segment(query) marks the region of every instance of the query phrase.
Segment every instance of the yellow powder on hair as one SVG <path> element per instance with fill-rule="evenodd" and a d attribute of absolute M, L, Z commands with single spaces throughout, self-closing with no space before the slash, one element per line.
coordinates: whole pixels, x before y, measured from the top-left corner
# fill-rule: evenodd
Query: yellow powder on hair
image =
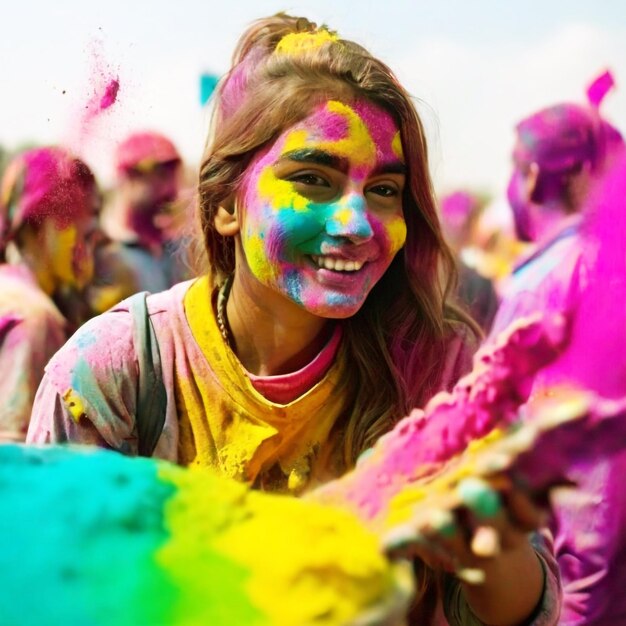
<path fill-rule="evenodd" d="M 276 53 L 295 56 L 307 51 L 319 48 L 329 43 L 333 43 L 338 41 L 338 36 L 324 29 L 321 29 L 315 32 L 308 32 L 290 33 L 284 36 L 278 43 L 275 50 Z"/>

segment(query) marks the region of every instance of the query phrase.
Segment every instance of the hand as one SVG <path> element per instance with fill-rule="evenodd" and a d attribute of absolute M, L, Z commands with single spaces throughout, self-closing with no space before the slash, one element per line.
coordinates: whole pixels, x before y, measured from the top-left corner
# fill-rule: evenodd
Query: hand
<path fill-rule="evenodd" d="M 528 532 L 537 529 L 542 522 L 543 514 L 524 490 L 514 485 L 508 477 L 501 475 L 488 481 L 476 478 L 468 478 L 460 482 L 457 488 L 457 496 L 462 505 L 452 511 L 437 509 L 430 511 L 426 517 L 427 523 L 420 528 L 410 529 L 398 536 L 396 542 L 391 544 L 389 551 L 392 557 L 398 555 L 421 558 L 431 569 L 441 569 L 455 574 L 462 580 L 471 584 L 483 583 L 488 573 L 498 561 L 515 555 L 516 551 L 528 549 Z"/>

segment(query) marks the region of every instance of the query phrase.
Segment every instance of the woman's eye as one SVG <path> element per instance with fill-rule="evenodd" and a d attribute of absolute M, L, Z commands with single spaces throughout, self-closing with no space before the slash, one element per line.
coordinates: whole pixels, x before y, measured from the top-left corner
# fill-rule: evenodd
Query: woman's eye
<path fill-rule="evenodd" d="M 393 186 L 381 184 L 382 185 L 377 185 L 370 187 L 369 192 L 384 197 L 392 197 L 397 196 L 399 192 L 397 188 Z"/>
<path fill-rule="evenodd" d="M 289 181 L 309 186 L 322 187 L 330 187 L 330 183 L 324 178 L 318 175 L 309 173 L 302 173 L 304 174 L 299 174 L 289 177 Z"/>

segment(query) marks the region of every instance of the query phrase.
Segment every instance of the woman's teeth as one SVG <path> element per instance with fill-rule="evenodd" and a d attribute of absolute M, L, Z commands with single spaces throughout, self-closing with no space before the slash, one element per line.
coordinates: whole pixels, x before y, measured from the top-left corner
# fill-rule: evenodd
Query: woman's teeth
<path fill-rule="evenodd" d="M 325 256 L 320 256 L 312 255 L 312 259 L 319 267 L 335 271 L 351 272 L 360 270 L 364 263 L 359 261 L 355 261 Z"/>

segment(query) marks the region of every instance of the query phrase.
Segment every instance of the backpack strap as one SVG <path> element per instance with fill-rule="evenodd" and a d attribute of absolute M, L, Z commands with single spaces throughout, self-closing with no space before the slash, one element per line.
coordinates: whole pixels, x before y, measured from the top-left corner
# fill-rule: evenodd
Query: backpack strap
<path fill-rule="evenodd" d="M 158 342 L 152 322 L 149 316 L 146 300 L 148 292 L 140 292 L 127 299 L 128 304 L 133 323 L 133 336 L 134 348 L 138 363 L 139 375 L 137 390 L 137 402 L 135 419 L 138 442 L 138 455 L 148 457 L 152 455 L 163 430 L 167 406 L 167 395 L 163 380 L 160 354 Z"/>

